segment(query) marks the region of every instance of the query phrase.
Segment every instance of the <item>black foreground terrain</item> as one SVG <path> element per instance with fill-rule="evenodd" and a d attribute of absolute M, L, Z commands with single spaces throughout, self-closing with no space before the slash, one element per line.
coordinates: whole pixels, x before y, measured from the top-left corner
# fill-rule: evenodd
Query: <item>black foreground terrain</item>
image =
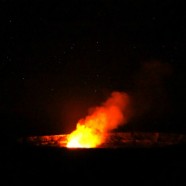
<path fill-rule="evenodd" d="M 27 186 L 44 185 L 114 185 L 150 185 L 186 185 L 185 171 L 186 161 L 185 145 L 175 145 L 164 147 L 142 148 L 121 148 L 113 149 L 109 148 L 91 149 L 71 149 L 42 146 L 38 147 L 30 145 L 16 144 L 12 144 L 11 147 L 7 146 L 2 148 L 0 164 L 1 169 L 2 185 L 23 185 Z"/>

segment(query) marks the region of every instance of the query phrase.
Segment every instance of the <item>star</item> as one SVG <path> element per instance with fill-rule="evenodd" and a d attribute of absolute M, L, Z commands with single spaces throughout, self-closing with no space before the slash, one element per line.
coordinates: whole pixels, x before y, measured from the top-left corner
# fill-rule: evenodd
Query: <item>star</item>
<path fill-rule="evenodd" d="M 134 46 L 131 48 L 135 49 L 138 47 Z"/>
<path fill-rule="evenodd" d="M 94 93 L 97 93 L 97 89 L 94 89 Z"/>
<path fill-rule="evenodd" d="M 154 17 L 153 15 L 152 20 L 155 21 L 156 19 L 155 15 Z"/>
<path fill-rule="evenodd" d="M 96 78 L 99 78 L 101 76 L 98 74 L 96 74 Z"/>

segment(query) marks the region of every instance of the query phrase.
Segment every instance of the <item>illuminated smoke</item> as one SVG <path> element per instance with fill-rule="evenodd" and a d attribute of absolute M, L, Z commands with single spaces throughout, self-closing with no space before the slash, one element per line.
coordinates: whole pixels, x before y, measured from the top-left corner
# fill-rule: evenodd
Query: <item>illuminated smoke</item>
<path fill-rule="evenodd" d="M 129 97 L 126 93 L 118 92 L 114 92 L 110 95 L 112 96 L 101 105 L 93 109 L 89 115 L 83 119 L 79 120 L 78 124 L 77 122 L 76 130 L 71 133 L 68 137 L 67 147 L 74 147 L 89 148 L 96 147 L 102 144 L 106 139 L 106 134 L 110 131 L 117 128 L 119 125 L 124 124 L 126 123 L 128 119 L 128 115 Z"/>
<path fill-rule="evenodd" d="M 158 121 L 162 121 L 162 118 L 169 118 L 171 113 L 172 105 L 169 90 L 168 88 L 170 83 L 170 78 L 173 72 L 170 64 L 164 62 L 156 61 L 149 61 L 147 62 L 143 62 L 140 67 L 137 71 L 134 79 L 133 88 L 131 92 L 130 90 L 131 106 L 133 109 L 133 116 L 130 122 L 135 122 L 135 127 L 132 123 L 132 127 L 138 130 L 137 128 L 144 130 L 144 128 L 151 130 L 155 129 L 155 130 L 163 128 L 166 125 L 165 122 L 161 125 Z"/>

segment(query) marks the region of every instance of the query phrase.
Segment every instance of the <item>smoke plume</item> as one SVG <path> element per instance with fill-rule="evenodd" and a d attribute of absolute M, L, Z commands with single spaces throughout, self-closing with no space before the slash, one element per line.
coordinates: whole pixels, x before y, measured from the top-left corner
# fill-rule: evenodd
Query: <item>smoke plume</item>
<path fill-rule="evenodd" d="M 133 117 L 137 119 L 144 117 L 149 117 L 147 116 L 154 118 L 160 117 L 167 114 L 170 108 L 170 103 L 168 89 L 167 90 L 168 83 L 169 78 L 172 72 L 172 69 L 170 65 L 166 63 L 163 63 L 159 61 L 152 61 L 144 63 L 143 63 L 135 78 L 135 82 L 132 93 L 130 94 L 132 98 L 133 116 Z"/>
<path fill-rule="evenodd" d="M 126 123 L 128 119 L 128 115 L 129 97 L 126 93 L 118 92 L 113 92 L 110 98 L 104 102 L 101 106 L 92 109 L 88 116 L 83 119 L 81 119 L 78 123 L 75 131 L 74 131 L 69 135 L 67 147 L 94 147 L 98 146 L 104 142 L 105 140 L 105 134 L 112 130 L 116 128 L 120 125 Z"/>

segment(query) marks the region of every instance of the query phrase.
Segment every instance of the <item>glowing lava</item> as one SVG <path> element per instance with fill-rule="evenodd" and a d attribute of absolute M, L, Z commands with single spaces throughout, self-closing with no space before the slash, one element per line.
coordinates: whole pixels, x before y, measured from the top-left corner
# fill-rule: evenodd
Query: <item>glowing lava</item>
<path fill-rule="evenodd" d="M 116 128 L 121 124 L 125 124 L 127 120 L 128 110 L 129 98 L 127 94 L 125 93 L 117 92 L 113 92 L 110 98 L 100 106 L 93 109 L 93 110 L 85 119 L 81 119 L 77 124 L 76 129 L 72 133 L 68 135 L 67 140 L 67 144 L 66 146 L 70 148 L 93 148 L 97 147 L 106 141 L 106 134 L 110 131 Z"/>

